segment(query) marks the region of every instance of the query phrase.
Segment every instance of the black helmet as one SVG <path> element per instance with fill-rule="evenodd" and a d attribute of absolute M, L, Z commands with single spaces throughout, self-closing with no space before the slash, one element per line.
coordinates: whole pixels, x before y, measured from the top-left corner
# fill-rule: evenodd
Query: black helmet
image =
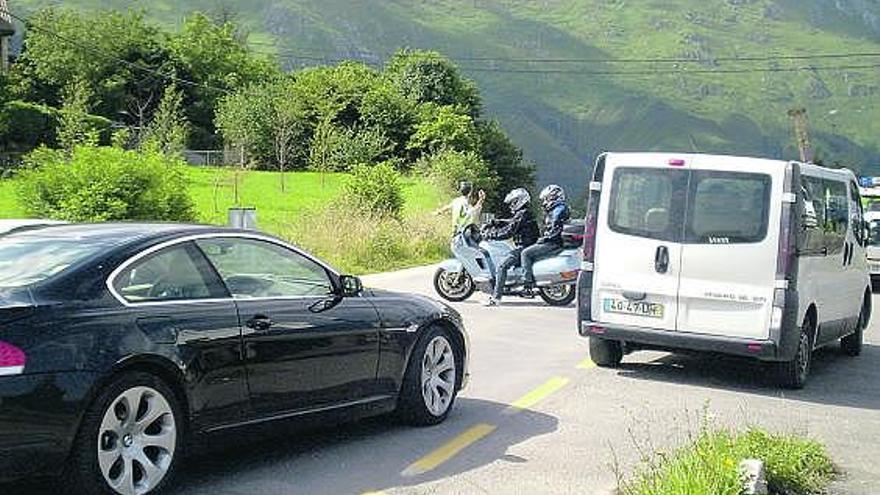
<path fill-rule="evenodd" d="M 467 196 L 470 195 L 473 189 L 473 184 L 469 181 L 461 181 L 459 184 L 459 191 L 463 196 Z"/>

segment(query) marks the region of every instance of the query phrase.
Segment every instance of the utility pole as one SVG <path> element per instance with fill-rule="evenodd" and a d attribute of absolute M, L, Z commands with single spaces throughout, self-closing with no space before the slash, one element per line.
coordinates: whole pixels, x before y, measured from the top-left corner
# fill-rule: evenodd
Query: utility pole
<path fill-rule="evenodd" d="M 0 0 L 0 74 L 6 73 L 9 69 L 10 43 L 11 38 L 15 33 L 15 29 L 11 17 L 8 12 L 7 0 Z"/>
<path fill-rule="evenodd" d="M 800 155 L 800 160 L 805 163 L 812 163 L 814 156 L 813 150 L 809 138 L 808 126 L 806 109 L 802 108 L 790 109 L 788 114 L 792 121 L 796 139 Z"/>

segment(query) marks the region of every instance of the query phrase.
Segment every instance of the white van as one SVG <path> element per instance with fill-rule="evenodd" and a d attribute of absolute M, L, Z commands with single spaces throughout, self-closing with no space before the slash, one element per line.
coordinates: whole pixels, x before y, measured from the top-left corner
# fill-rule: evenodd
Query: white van
<path fill-rule="evenodd" d="M 590 355 L 599 366 L 618 366 L 624 354 L 641 349 L 708 351 L 753 357 L 778 363 L 780 382 L 787 387 L 800 388 L 807 381 L 813 349 L 841 340 L 844 351 L 858 356 L 871 311 L 871 293 L 865 248 L 867 238 L 856 178 L 851 171 L 829 169 L 810 164 L 741 157 L 653 153 L 606 153 L 598 159 L 590 185 L 584 247 L 584 262 L 578 283 L 580 335 L 590 338 Z"/>

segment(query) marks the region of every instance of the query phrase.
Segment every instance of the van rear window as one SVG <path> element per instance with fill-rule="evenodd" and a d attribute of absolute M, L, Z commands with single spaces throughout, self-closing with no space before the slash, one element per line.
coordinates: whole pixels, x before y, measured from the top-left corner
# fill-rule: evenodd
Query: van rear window
<path fill-rule="evenodd" d="M 624 234 L 674 242 L 713 244 L 750 243 L 762 241 L 767 234 L 771 183 L 770 175 L 761 174 L 697 170 L 698 171 L 632 167 L 616 169 L 613 179 L 609 223 L 612 230 Z"/>

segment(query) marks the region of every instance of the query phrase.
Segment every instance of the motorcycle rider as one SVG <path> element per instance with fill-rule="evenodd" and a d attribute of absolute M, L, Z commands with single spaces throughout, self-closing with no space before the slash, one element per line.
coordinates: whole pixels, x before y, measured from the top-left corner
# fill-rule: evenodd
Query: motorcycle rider
<path fill-rule="evenodd" d="M 532 289 L 535 285 L 533 269 L 533 264 L 540 259 L 555 255 L 562 251 L 563 244 L 562 235 L 566 221 L 570 219 L 570 213 L 563 188 L 554 184 L 544 187 L 539 196 L 545 214 L 543 235 L 537 240 L 537 243 L 523 250 L 521 254 L 521 261 L 524 272 L 524 282 L 527 289 Z"/>
<path fill-rule="evenodd" d="M 524 248 L 531 246 L 538 240 L 539 228 L 530 207 L 531 196 L 525 188 L 515 188 L 504 198 L 504 203 L 509 207 L 512 217 L 507 219 L 497 219 L 492 222 L 486 232 L 486 238 L 498 240 L 512 239 L 515 247 L 497 266 L 494 292 L 485 305 L 489 306 L 495 306 L 499 304 L 502 298 L 508 270 L 512 267 L 519 265 L 521 261 L 520 255 Z"/>

